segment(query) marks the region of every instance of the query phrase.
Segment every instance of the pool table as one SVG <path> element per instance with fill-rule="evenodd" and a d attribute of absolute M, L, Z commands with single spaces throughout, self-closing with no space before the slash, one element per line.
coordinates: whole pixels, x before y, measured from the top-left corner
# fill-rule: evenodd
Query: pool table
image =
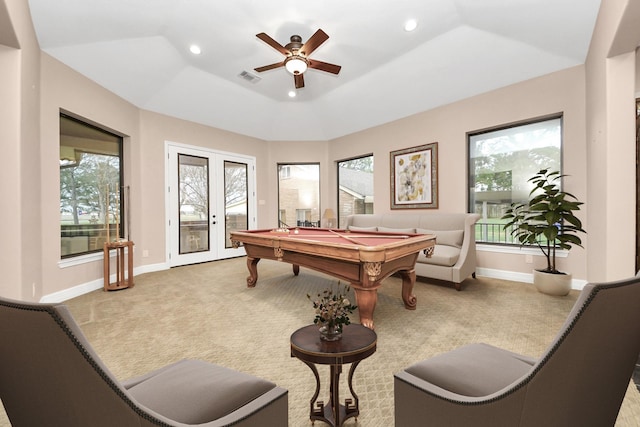
<path fill-rule="evenodd" d="M 417 301 L 413 291 L 415 280 L 415 264 L 421 250 L 429 257 L 433 253 L 436 236 L 428 234 L 410 234 L 340 230 L 336 229 L 308 228 L 299 227 L 290 229 L 263 229 L 231 232 L 231 240 L 234 247 L 244 246 L 247 256 L 247 264 L 250 275 L 246 278 L 248 287 L 255 287 L 258 278 L 257 265 L 261 258 L 287 262 L 293 265 L 293 274 L 298 275 L 300 266 L 310 268 L 348 282 L 355 292 L 361 325 L 374 329 L 373 314 L 377 300 L 377 290 L 381 285 L 381 281 L 392 274 L 399 273 L 402 279 L 402 298 L 406 309 L 415 309 Z"/>

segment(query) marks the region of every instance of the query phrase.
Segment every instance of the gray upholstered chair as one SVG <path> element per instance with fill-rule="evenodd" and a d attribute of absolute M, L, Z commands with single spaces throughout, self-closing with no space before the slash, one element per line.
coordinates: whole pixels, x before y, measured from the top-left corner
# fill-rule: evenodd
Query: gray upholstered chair
<path fill-rule="evenodd" d="M 603 284 L 589 284 L 584 288 L 559 334 L 540 359 L 523 356 L 485 344 L 471 344 L 420 362 L 394 375 L 395 427 L 420 426 L 536 426 L 613 426 L 628 387 L 640 349 L 640 277 L 627 280 Z"/>
<path fill-rule="evenodd" d="M 13 427 L 54 426 L 76 427 L 125 426 L 261 426 L 286 427 L 288 422 L 288 396 L 287 391 L 266 380 L 198 360 L 183 360 L 122 384 L 113 376 L 92 349 L 67 308 L 62 304 L 35 304 L 13 301 L 0 298 L 0 397 Z"/>

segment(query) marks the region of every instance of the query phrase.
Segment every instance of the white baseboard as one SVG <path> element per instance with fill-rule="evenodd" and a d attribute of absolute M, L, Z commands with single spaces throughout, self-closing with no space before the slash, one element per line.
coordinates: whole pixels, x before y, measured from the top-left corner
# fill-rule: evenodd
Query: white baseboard
<path fill-rule="evenodd" d="M 85 294 L 103 288 L 104 284 L 104 280 L 101 278 L 92 281 L 43 296 L 40 300 L 41 303 L 56 303 L 63 302 L 68 300 Z M 145 265 L 140 267 L 134 268 L 134 277 L 141 274 L 146 273 L 165 270 L 169 268 L 165 262 L 160 264 Z M 116 279 L 115 274 L 111 278 L 114 282 Z"/>
<path fill-rule="evenodd" d="M 145 265 L 138 267 L 134 269 L 134 276 L 136 275 L 153 272 L 166 270 L 170 269 L 170 267 L 168 263 L 160 263 L 156 264 L 153 264 Z"/>
<path fill-rule="evenodd" d="M 43 303 L 53 303 L 62 302 L 102 288 L 104 284 L 103 279 L 98 279 L 93 281 L 78 285 L 67 289 L 43 296 L 39 301 Z M 476 274 L 480 276 L 525 283 L 533 283 L 533 273 L 522 273 L 509 271 L 477 267 Z M 168 264 L 164 263 L 154 264 L 141 266 L 134 269 L 134 276 L 145 273 L 165 270 L 169 269 Z M 578 290 L 582 290 L 587 282 L 583 280 L 572 279 L 572 289 Z M 115 274 L 112 279 L 115 280 Z"/>
<path fill-rule="evenodd" d="M 522 273 L 509 271 L 478 267 L 476 270 L 476 275 L 486 277 L 526 283 L 533 283 L 533 273 Z M 582 290 L 587 283 L 585 280 L 572 279 L 572 289 L 578 290 Z"/>

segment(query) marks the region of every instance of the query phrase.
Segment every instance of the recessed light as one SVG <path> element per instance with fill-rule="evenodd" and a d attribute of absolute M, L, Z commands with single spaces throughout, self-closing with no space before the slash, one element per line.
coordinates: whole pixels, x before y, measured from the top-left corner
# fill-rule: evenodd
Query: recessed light
<path fill-rule="evenodd" d="M 407 21 L 406 21 L 404 26 L 404 30 L 408 32 L 415 30 L 417 27 L 417 22 L 415 19 L 411 19 Z"/>
<path fill-rule="evenodd" d="M 288 96 L 292 98 L 296 97 L 296 92 L 292 90 L 288 92 Z"/>
<path fill-rule="evenodd" d="M 197 55 L 201 54 L 201 48 L 199 46 L 195 45 L 191 45 L 190 48 L 191 53 Z"/>

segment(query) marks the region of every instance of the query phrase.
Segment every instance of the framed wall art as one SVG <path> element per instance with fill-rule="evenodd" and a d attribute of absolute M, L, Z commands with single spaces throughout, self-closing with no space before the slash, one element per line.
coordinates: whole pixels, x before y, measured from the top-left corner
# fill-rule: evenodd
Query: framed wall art
<path fill-rule="evenodd" d="M 390 152 L 391 190 L 391 209 L 438 208 L 437 155 L 437 142 Z"/>

